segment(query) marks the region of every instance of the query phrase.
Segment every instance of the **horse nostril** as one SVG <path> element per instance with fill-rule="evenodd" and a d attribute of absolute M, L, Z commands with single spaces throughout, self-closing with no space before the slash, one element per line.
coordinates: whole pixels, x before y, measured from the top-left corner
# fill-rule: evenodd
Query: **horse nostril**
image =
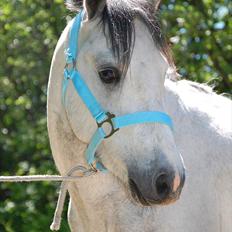
<path fill-rule="evenodd" d="M 171 188 L 169 179 L 170 179 L 168 175 L 163 173 L 159 175 L 158 174 L 158 178 L 157 176 L 154 183 L 155 186 L 154 186 L 156 190 L 156 192 L 160 200 L 162 200 L 168 197 L 171 192 Z"/>
<path fill-rule="evenodd" d="M 178 172 L 171 168 L 161 168 L 157 171 L 152 170 L 148 174 L 148 171 L 140 173 L 140 172 L 136 173 L 131 171 L 129 174 L 129 189 L 132 197 L 136 201 L 140 203 L 144 206 L 149 206 L 157 204 L 168 204 L 178 200 L 183 186 L 184 176 L 184 172 Z"/>

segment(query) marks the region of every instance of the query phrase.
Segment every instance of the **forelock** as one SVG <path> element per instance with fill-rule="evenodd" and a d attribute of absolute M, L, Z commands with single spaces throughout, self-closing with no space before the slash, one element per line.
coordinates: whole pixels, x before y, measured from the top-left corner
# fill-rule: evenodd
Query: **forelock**
<path fill-rule="evenodd" d="M 101 25 L 103 26 L 106 37 L 109 41 L 114 55 L 123 69 L 123 71 L 126 71 L 129 65 L 134 46 L 135 31 L 134 26 L 134 19 L 137 17 L 143 21 L 148 28 L 150 32 L 153 39 L 155 45 L 167 59 L 169 62 L 170 66 L 174 66 L 169 47 L 167 44 L 165 39 L 162 34 L 161 27 L 159 21 L 158 13 L 150 2 L 145 0 L 108 0 L 104 9 L 102 13 Z M 68 8 L 75 11 L 79 11 L 81 9 L 83 2 L 79 0 L 70 0 L 66 2 Z"/>

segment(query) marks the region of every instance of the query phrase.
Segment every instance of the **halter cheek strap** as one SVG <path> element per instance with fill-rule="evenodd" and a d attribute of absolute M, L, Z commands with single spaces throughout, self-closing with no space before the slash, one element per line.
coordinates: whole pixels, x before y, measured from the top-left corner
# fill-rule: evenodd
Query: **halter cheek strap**
<path fill-rule="evenodd" d="M 152 123 L 159 123 L 164 124 L 173 129 L 173 125 L 170 116 L 165 113 L 156 111 L 142 112 L 138 112 L 116 117 L 115 115 L 104 110 L 100 104 L 94 96 L 91 91 L 86 84 L 81 75 L 76 68 L 76 59 L 78 56 L 78 37 L 82 19 L 83 19 L 83 11 L 76 16 L 70 31 L 69 46 L 66 52 L 66 66 L 64 69 L 64 77 L 62 93 L 62 98 L 64 103 L 66 91 L 69 80 L 71 80 L 74 86 L 76 91 L 90 112 L 92 116 L 95 120 L 98 127 L 96 131 L 92 137 L 88 146 L 85 152 L 86 160 L 89 165 L 93 165 L 96 161 L 95 154 L 98 147 L 104 139 L 106 139 L 111 136 L 115 133 L 121 128 L 137 124 Z M 110 125 L 111 129 L 109 133 L 105 132 L 103 128 L 104 123 Z M 101 163 L 96 163 L 96 169 L 102 171 L 106 170 Z"/>

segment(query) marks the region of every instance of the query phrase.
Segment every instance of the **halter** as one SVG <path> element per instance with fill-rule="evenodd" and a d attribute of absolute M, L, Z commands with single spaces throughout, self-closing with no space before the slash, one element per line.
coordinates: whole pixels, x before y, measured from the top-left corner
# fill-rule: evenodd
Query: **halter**
<path fill-rule="evenodd" d="M 89 165 L 93 167 L 95 162 L 96 164 L 96 169 L 100 171 L 104 171 L 106 170 L 101 163 L 97 162 L 96 161 L 95 154 L 98 147 L 102 142 L 103 140 L 108 138 L 112 136 L 121 128 L 128 126 L 137 124 L 152 123 L 159 123 L 164 124 L 173 129 L 173 125 L 170 116 L 165 113 L 156 111 L 140 112 L 133 113 L 121 116 L 116 116 L 112 113 L 105 111 L 99 103 L 86 84 L 76 66 L 76 60 L 78 56 L 78 38 L 81 24 L 83 17 L 84 13 L 83 11 L 75 17 L 73 24 L 71 28 L 69 39 L 69 45 L 66 51 L 66 65 L 64 69 L 64 77 L 62 90 L 62 94 L 63 104 L 65 98 L 67 87 L 69 80 L 71 80 L 76 91 L 90 112 L 92 116 L 95 120 L 98 128 L 92 137 L 88 146 L 85 152 L 86 160 Z M 107 125 L 106 124 L 110 125 L 111 130 L 108 134 L 103 128 L 103 125 Z"/>

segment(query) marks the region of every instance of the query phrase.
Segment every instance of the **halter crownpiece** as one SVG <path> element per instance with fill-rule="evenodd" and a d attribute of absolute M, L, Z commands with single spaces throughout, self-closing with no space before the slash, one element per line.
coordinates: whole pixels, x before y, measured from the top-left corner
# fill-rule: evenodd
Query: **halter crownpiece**
<path fill-rule="evenodd" d="M 170 116 L 165 113 L 156 111 L 140 112 L 133 113 L 121 116 L 116 116 L 113 114 L 104 110 L 92 93 L 86 84 L 82 77 L 80 73 L 76 68 L 76 60 L 78 56 L 78 39 L 80 28 L 84 13 L 82 10 L 75 18 L 73 24 L 71 28 L 69 39 L 69 45 L 66 51 L 66 65 L 64 69 L 64 77 L 62 89 L 62 99 L 64 104 L 67 87 L 70 79 L 74 86 L 76 91 L 90 112 L 92 116 L 95 120 L 98 127 L 96 131 L 92 137 L 88 146 L 85 152 L 86 158 L 87 163 L 91 166 L 96 162 L 95 155 L 97 148 L 101 144 L 103 140 L 108 138 L 115 134 L 119 129 L 128 126 L 137 124 L 152 123 L 159 123 L 164 124 L 173 129 L 173 125 Z M 102 171 L 106 170 L 101 163 L 97 162 L 96 165 L 96 169 Z M 107 133 L 102 126 L 106 124 L 110 125 L 110 131 L 111 132 Z"/>

